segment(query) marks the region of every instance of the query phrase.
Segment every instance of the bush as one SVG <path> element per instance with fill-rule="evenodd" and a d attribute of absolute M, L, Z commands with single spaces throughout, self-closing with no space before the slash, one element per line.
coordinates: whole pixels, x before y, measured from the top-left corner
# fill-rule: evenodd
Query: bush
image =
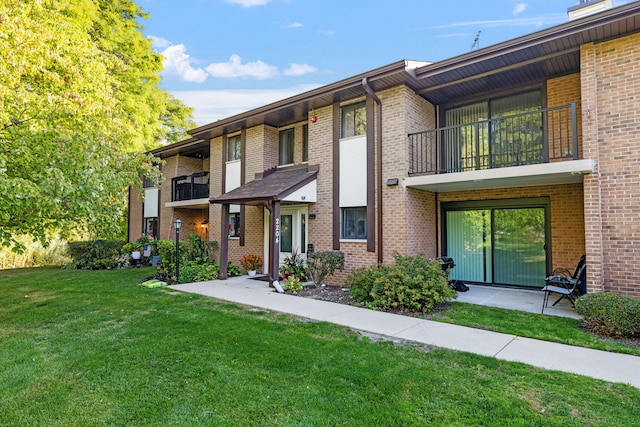
<path fill-rule="evenodd" d="M 219 271 L 218 265 L 211 261 L 205 261 L 201 258 L 197 260 L 187 261 L 183 264 L 180 265 L 180 272 L 179 283 L 188 283 L 213 280 L 217 279 Z"/>
<path fill-rule="evenodd" d="M 288 291 L 296 292 L 302 290 L 303 288 L 303 284 L 299 278 L 295 276 L 290 276 L 286 278 L 281 282 L 283 290 Z"/>
<path fill-rule="evenodd" d="M 605 292 L 601 293 L 593 293 L 582 296 L 576 301 L 576 309 L 577 313 L 583 316 L 584 324 L 593 332 L 610 336 L 631 338 L 640 337 L 640 300 L 631 296 L 623 295 L 611 292 Z"/>
<path fill-rule="evenodd" d="M 197 234 L 193 233 L 188 233 L 188 240 L 186 244 L 186 258 L 189 260 L 194 260 L 200 258 L 208 258 L 214 261 L 216 252 L 219 248 L 218 241 L 205 241 L 200 238 Z"/>
<path fill-rule="evenodd" d="M 68 242 L 68 251 L 73 261 L 68 267 L 74 269 L 107 269 L 116 267 L 118 263 L 117 259 L 125 243 L 122 241 L 107 241 L 98 240 L 87 242 L 88 241 Z"/>
<path fill-rule="evenodd" d="M 306 282 L 308 278 L 307 270 L 305 266 L 305 261 L 297 252 L 293 252 L 291 256 L 284 259 L 283 265 L 279 267 L 280 279 L 284 280 L 290 277 L 298 278 L 299 281 Z"/>
<path fill-rule="evenodd" d="M 171 277 L 175 277 L 176 269 L 176 242 L 173 240 L 155 240 L 154 243 L 157 249 L 157 254 L 162 257 L 161 265 L 159 269 L 163 270 L 166 276 Z M 186 262 L 186 242 L 180 240 L 179 244 L 180 258 L 180 266 L 182 267 Z"/>
<path fill-rule="evenodd" d="M 456 297 L 456 292 L 450 288 L 446 274 L 442 269 L 440 262 L 427 258 L 423 255 L 409 256 L 394 254 L 395 265 L 378 264 L 370 267 L 353 270 L 346 280 L 346 284 L 350 287 L 350 295 L 354 300 L 362 303 L 371 308 L 382 310 L 395 310 L 428 313 L 438 304 L 447 302 Z"/>
<path fill-rule="evenodd" d="M 239 266 L 234 265 L 231 261 L 228 261 L 227 266 L 227 275 L 228 277 L 232 277 L 241 275 L 241 271 Z"/>
<path fill-rule="evenodd" d="M 307 257 L 307 270 L 312 280 L 316 286 L 323 284 L 326 278 L 327 277 L 333 274 L 337 271 L 342 271 L 344 268 L 344 253 L 340 252 L 326 251 L 309 253 Z"/>

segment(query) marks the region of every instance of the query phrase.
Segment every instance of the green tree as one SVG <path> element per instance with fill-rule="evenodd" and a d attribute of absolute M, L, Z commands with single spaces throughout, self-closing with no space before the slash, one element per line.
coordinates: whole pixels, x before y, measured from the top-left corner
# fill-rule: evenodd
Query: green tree
<path fill-rule="evenodd" d="M 17 245 L 14 235 L 27 234 L 46 244 L 53 232 L 65 235 L 78 232 L 94 237 L 109 238 L 122 237 L 122 218 L 126 209 L 126 189 L 130 186 L 140 186 L 143 176 L 160 180 L 153 156 L 141 153 L 165 141 L 171 142 L 184 138 L 186 129 L 194 125 L 190 118 L 192 111 L 159 87 L 162 65 L 161 56 L 153 51 L 149 40 L 144 37 L 139 21 L 147 16 L 132 0 L 1 0 L 0 5 L 0 152 L 0 242 L 6 246 Z"/>

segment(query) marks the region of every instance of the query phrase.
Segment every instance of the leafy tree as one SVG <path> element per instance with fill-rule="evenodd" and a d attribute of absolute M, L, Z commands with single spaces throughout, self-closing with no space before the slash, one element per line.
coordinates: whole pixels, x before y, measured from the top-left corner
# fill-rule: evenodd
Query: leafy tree
<path fill-rule="evenodd" d="M 132 0 L 3 0 L 0 4 L 0 160 L 0 242 L 6 246 L 19 245 L 13 236 L 27 233 L 45 244 L 53 232 L 65 235 L 78 231 L 91 237 L 112 238 L 122 237 L 122 218 L 126 209 L 126 189 L 130 186 L 140 186 L 143 176 L 160 180 L 153 156 L 141 153 L 165 141 L 171 142 L 183 138 L 186 129 L 192 126 L 191 110 L 158 86 L 162 67 L 161 55 L 153 52 L 149 41 L 144 37 L 138 20 L 147 16 Z"/>

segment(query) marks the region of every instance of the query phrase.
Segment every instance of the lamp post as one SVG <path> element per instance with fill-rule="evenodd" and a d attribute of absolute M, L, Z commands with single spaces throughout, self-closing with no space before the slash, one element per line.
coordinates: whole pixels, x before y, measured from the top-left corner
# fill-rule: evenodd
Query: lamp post
<path fill-rule="evenodd" d="M 179 235 L 182 222 L 179 218 L 176 218 L 176 219 L 173 224 L 175 228 L 176 234 L 176 283 L 179 283 L 179 263 L 180 259 L 179 248 Z"/>

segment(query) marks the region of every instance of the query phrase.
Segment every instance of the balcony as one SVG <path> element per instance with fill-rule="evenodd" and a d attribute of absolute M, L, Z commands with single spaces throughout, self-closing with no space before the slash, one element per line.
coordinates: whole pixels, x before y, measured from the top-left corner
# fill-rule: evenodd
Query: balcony
<path fill-rule="evenodd" d="M 583 174 L 592 172 L 594 166 L 590 160 L 582 161 L 578 156 L 577 114 L 575 102 L 564 106 L 541 109 L 454 126 L 445 127 L 409 135 L 409 178 L 405 180 L 407 185 L 433 191 L 452 191 L 466 189 L 572 182 L 582 179 Z"/>
<path fill-rule="evenodd" d="M 187 207 L 191 205 L 191 204 L 187 202 L 194 200 L 207 199 L 206 205 L 208 204 L 209 192 L 209 172 L 204 171 L 202 172 L 197 172 L 190 175 L 185 175 L 172 178 L 172 190 L 171 203 L 166 205 L 176 207 L 182 206 Z"/>

